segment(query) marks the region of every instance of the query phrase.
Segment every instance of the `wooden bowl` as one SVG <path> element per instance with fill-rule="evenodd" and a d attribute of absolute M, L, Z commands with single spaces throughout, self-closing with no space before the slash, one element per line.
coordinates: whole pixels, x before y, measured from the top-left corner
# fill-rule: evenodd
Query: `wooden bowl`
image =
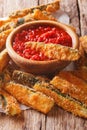
<path fill-rule="evenodd" d="M 78 37 L 74 31 L 68 26 L 64 24 L 57 22 L 50 21 L 46 20 L 38 20 L 40 21 L 35 21 L 24 24 L 18 27 L 12 31 L 8 37 L 6 42 L 6 46 L 8 53 L 14 62 L 20 67 L 26 71 L 34 74 L 52 74 L 62 69 L 67 66 L 70 62 L 66 61 L 51 60 L 47 61 L 40 61 L 30 60 L 22 57 L 15 52 L 12 46 L 13 40 L 16 34 L 20 32 L 20 31 L 30 27 L 32 26 L 43 25 L 49 25 L 63 28 L 71 37 L 72 39 L 72 48 L 76 48 L 74 49 L 78 48 Z"/>

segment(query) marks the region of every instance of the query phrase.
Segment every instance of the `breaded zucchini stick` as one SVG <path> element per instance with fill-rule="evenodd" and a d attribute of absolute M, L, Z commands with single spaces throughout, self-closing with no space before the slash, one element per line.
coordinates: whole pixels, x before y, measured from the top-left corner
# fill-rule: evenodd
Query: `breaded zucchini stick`
<path fill-rule="evenodd" d="M 45 11 L 41 11 L 40 9 L 35 9 L 33 15 L 34 19 L 39 20 L 50 20 L 57 21 L 54 17 Z"/>
<path fill-rule="evenodd" d="M 53 85 L 55 85 L 53 86 L 61 91 L 59 92 L 61 92 L 68 95 L 73 98 L 86 105 L 87 107 L 87 92 L 84 91 L 84 87 L 82 88 L 81 88 L 77 85 L 73 85 L 75 84 L 71 83 L 64 79 L 58 76 L 56 76 L 49 82 Z"/>
<path fill-rule="evenodd" d="M 7 34 L 9 33 L 9 31 L 12 29 L 13 26 L 14 26 L 14 23 L 13 22 L 9 22 L 5 24 L 0 27 L 0 33 L 2 35 L 2 32 L 4 36 L 4 33 Z M 3 33 L 3 32 L 5 32 Z M 9 30 L 9 31 L 8 30 Z"/>
<path fill-rule="evenodd" d="M 80 42 L 81 45 L 85 52 L 87 53 L 87 35 L 83 36 L 79 38 Z"/>
<path fill-rule="evenodd" d="M 9 29 L 5 31 L 4 30 L 1 34 L 0 32 L 0 52 L 5 46 L 6 40 L 8 36 L 12 30 L 13 29 Z"/>
<path fill-rule="evenodd" d="M 50 59 L 55 60 L 53 59 L 68 61 L 74 61 L 80 58 L 80 55 L 78 50 L 76 49 L 74 49 L 70 47 L 62 46 L 63 45 L 48 43 L 50 44 L 45 44 L 42 42 L 25 42 L 25 46 L 26 48 L 30 47 L 31 49 L 35 49 L 37 51 L 44 52 L 42 53 Z"/>
<path fill-rule="evenodd" d="M 34 12 L 34 10 L 39 9 L 40 11 L 53 12 L 54 12 L 59 9 L 60 5 L 59 6 L 60 0 L 56 0 L 58 1 L 45 5 L 41 5 L 31 8 L 29 8 L 21 10 L 16 11 L 11 14 L 5 19 L 0 19 L 0 26 L 1 26 L 7 23 L 17 19 L 17 18 L 21 18 L 29 14 Z"/>
<path fill-rule="evenodd" d="M 47 95 L 48 96 L 52 97 L 58 106 L 59 106 L 65 110 L 70 112 L 77 116 L 84 117 L 82 118 L 87 118 L 87 106 L 86 106 L 80 102 L 66 94 L 60 92 L 58 89 L 54 88 L 55 87 L 51 84 L 43 82 L 39 82 L 40 83 L 36 83 L 34 86 L 34 89 L 37 91 L 39 91 Z"/>
<path fill-rule="evenodd" d="M 39 81 L 43 81 L 48 82 L 49 80 L 49 79 L 44 77 L 38 76 L 36 76 L 32 74 L 21 71 L 17 70 L 14 70 L 12 76 L 12 80 L 13 80 L 17 83 L 19 83 L 23 85 L 25 85 L 31 87 L 37 82 Z"/>
<path fill-rule="evenodd" d="M 0 107 L 5 114 L 10 115 L 12 116 L 17 115 L 21 113 L 21 110 L 18 103 L 15 98 L 10 95 L 6 92 L 0 89 L 0 106 L 2 107 Z"/>
<path fill-rule="evenodd" d="M 12 30 L 18 26 L 25 23 L 26 22 L 28 22 L 34 20 L 32 16 L 33 15 L 28 14 L 28 15 L 22 18 L 19 18 L 10 22 L 8 22 L 0 27 L 0 33 L 2 33 L 2 32 L 7 30 L 7 33 L 9 29 L 10 31 L 12 28 Z"/>
<path fill-rule="evenodd" d="M 77 70 L 82 69 L 84 66 L 87 67 L 87 58 L 85 52 L 83 56 L 82 54 L 80 58 L 78 58 L 80 59 L 75 62 L 75 66 Z"/>
<path fill-rule="evenodd" d="M 18 19 L 11 22 L 6 23 L 6 24 L 0 27 L 0 52 L 5 46 L 6 40 L 8 36 L 12 31 L 12 30 L 21 24 L 25 23 L 23 22 L 28 22 L 34 20 L 34 19 L 29 16 L 31 15 L 29 15 L 23 18 Z"/>
<path fill-rule="evenodd" d="M 87 82 L 87 67 L 85 66 L 81 67 L 83 68 L 77 70 L 71 71 L 72 74 L 82 79 Z"/>
<path fill-rule="evenodd" d="M 56 20 L 54 17 L 49 14 L 42 12 L 41 11 L 37 9 L 37 10 L 34 11 L 34 13 L 31 13 L 21 18 L 18 18 L 9 22 L 8 22 L 0 27 L 0 33 L 9 29 L 11 29 L 15 28 L 20 25 L 25 23 L 28 22 L 35 20 Z"/>
<path fill-rule="evenodd" d="M 81 69 L 83 66 L 87 66 L 87 35 L 80 37 L 79 40 L 80 45 L 79 46 L 79 50 L 81 54 L 81 56 L 79 60 L 77 62 L 76 60 L 76 65 L 77 69 Z"/>
<path fill-rule="evenodd" d="M 55 20 L 54 17 L 53 17 L 49 15 L 46 14 L 49 12 L 54 12 L 59 9 L 60 5 L 59 6 L 60 0 L 58 0 L 52 3 L 50 3 L 46 5 L 40 5 L 32 8 L 22 9 L 24 10 L 19 10 L 14 12 L 10 15 L 9 16 L 7 19 L 3 19 L 3 21 L 1 18 L 0 22 L 1 28 L 0 27 L 0 32 L 4 31 L 13 27 L 15 27 L 19 24 L 24 23 L 24 21 L 29 21 L 31 20 L 29 19 L 34 19 L 35 16 L 35 19 L 45 19 Z M 38 13 L 39 13 L 41 17 L 39 17 L 39 16 L 35 10 L 39 10 Z M 31 18 L 29 17 L 33 14 L 33 17 Z M 26 18 L 27 16 L 27 20 L 25 20 Z M 45 14 L 44 12 L 45 10 Z M 34 14 L 32 13 L 34 12 Z"/>
<path fill-rule="evenodd" d="M 0 72 L 2 72 L 7 65 L 10 59 L 10 58 L 7 52 L 7 49 L 4 49 L 0 54 Z"/>
<path fill-rule="evenodd" d="M 10 81 L 11 79 L 11 77 L 9 72 L 6 68 L 1 74 L 0 72 L 0 88 L 4 86 L 5 84 L 6 83 Z"/>
<path fill-rule="evenodd" d="M 78 89 L 79 93 L 82 93 L 79 91 L 84 91 L 85 94 L 87 94 L 87 83 L 85 82 L 81 79 L 71 73 L 72 72 L 66 71 L 61 71 L 59 74 L 59 76 L 68 81 L 74 85 L 76 85 L 76 86 Z"/>
<path fill-rule="evenodd" d="M 9 18 L 14 19 L 12 18 L 17 18 L 22 17 L 28 14 L 29 13 L 34 13 L 32 12 L 36 9 L 40 9 L 42 11 L 53 12 L 57 11 L 60 7 L 60 0 L 59 0 L 55 1 L 55 2 L 44 5 L 40 5 L 32 8 L 29 8 L 21 10 L 16 11 L 9 15 Z"/>
<path fill-rule="evenodd" d="M 17 99 L 19 102 L 23 104 L 33 108 L 34 109 L 35 109 L 46 114 L 47 113 L 50 111 L 54 104 L 53 98 L 52 100 L 50 97 L 49 97 L 39 92 L 37 92 L 33 89 L 27 88 L 29 87 L 24 87 L 23 85 L 12 82 L 10 82 L 6 84 L 3 88 L 4 89 Z"/>
<path fill-rule="evenodd" d="M 0 18 L 0 27 L 8 22 L 10 22 L 10 18 L 6 17 L 2 18 Z"/>

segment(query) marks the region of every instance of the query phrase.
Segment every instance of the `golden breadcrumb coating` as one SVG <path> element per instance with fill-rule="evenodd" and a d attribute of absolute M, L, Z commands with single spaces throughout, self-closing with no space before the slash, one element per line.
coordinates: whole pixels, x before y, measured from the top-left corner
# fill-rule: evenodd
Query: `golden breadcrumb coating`
<path fill-rule="evenodd" d="M 0 32 L 0 52 L 5 46 L 6 40 L 8 36 L 12 30 L 13 29 L 9 29 L 5 31 L 4 30 L 1 34 Z"/>
<path fill-rule="evenodd" d="M 6 49 L 4 49 L 0 54 L 0 72 L 2 72 L 5 68 L 9 62 L 10 60 L 10 58 Z"/>
<path fill-rule="evenodd" d="M 44 55 L 51 59 L 63 60 L 68 61 L 66 60 L 70 61 L 73 61 L 79 59 L 80 57 L 79 51 L 76 49 L 75 49 L 68 47 L 57 44 L 51 44 L 53 43 L 45 44 L 42 42 L 25 42 L 25 46 L 27 47 L 31 47 L 31 49 L 35 49 L 36 51 L 40 51 L 44 53 Z"/>
<path fill-rule="evenodd" d="M 54 101 L 52 99 L 41 93 L 37 92 L 34 90 L 27 87 L 24 87 L 23 85 L 11 82 L 7 84 L 4 86 L 5 91 L 6 90 L 7 91 L 13 96 L 21 103 L 30 107 L 32 107 L 32 108 L 37 110 L 46 114 L 47 113 L 50 111 L 54 104 Z"/>
<path fill-rule="evenodd" d="M 58 10 L 59 10 L 60 6 L 60 0 L 58 0 L 54 1 L 54 2 L 43 5 L 36 6 L 32 8 L 28 8 L 21 10 L 14 11 L 14 12 L 9 15 L 9 17 L 10 19 L 22 17 L 30 13 L 31 13 L 36 9 L 40 9 L 41 11 L 54 12 Z"/>
<path fill-rule="evenodd" d="M 81 67 L 83 68 L 77 70 L 71 71 L 71 73 L 80 78 L 87 82 L 87 67 L 85 66 Z"/>
<path fill-rule="evenodd" d="M 13 80 L 17 83 L 19 83 L 23 85 L 25 85 L 31 87 L 37 82 L 40 81 L 44 81 L 49 82 L 49 79 L 43 76 L 37 76 L 30 73 L 25 72 L 17 70 L 14 70 L 12 76 L 12 80 Z"/>
<path fill-rule="evenodd" d="M 64 79 L 59 76 L 55 76 L 50 82 L 53 86 L 54 84 L 54 87 L 60 90 L 60 92 L 66 94 L 75 99 L 76 99 L 82 103 L 86 105 L 87 105 L 87 91 L 86 93 L 82 87 L 81 88 L 77 85 L 75 85 L 72 83 Z"/>
<path fill-rule="evenodd" d="M 60 0 L 56 0 L 55 2 L 54 0 L 54 3 L 48 4 L 47 8 L 46 6 L 46 11 L 49 12 L 53 12 L 57 11 L 60 7 Z"/>
<path fill-rule="evenodd" d="M 15 116 L 13 115 L 17 115 L 21 113 L 21 110 L 19 105 L 16 99 L 3 90 L 0 89 L 0 100 L 2 107 L 3 111 L 8 115 Z"/>
<path fill-rule="evenodd" d="M 48 13 L 44 11 L 42 11 L 39 9 L 35 9 L 33 15 L 34 18 L 38 20 L 51 20 L 56 21 L 56 20 L 53 16 Z"/>
<path fill-rule="evenodd" d="M 24 19 L 26 21 L 30 21 L 30 19 L 34 18 L 34 17 L 31 18 L 32 15 L 34 11 L 35 11 L 35 15 L 34 13 L 35 18 L 37 19 L 48 19 L 53 20 L 51 19 L 55 20 L 55 18 L 53 18 L 53 17 L 49 15 L 48 17 L 47 14 L 49 11 L 50 13 L 54 12 L 60 8 L 60 4 L 59 6 L 60 2 L 60 0 L 58 0 L 56 1 L 55 2 L 44 5 L 40 5 L 32 8 L 27 8 L 22 10 L 18 10 L 14 12 L 10 15 L 9 16 L 8 18 L 3 20 L 1 18 L 0 23 L 1 26 L 0 27 L 0 32 L 4 31 L 11 28 L 12 26 L 16 26 L 18 24 L 16 22 L 20 20 L 18 19 L 22 19 L 23 20 Z M 37 11 L 34 10 L 40 10 L 38 11 L 39 15 L 38 16 Z M 46 12 L 44 15 L 44 10 Z M 40 18 L 39 16 L 40 14 Z"/>
<path fill-rule="evenodd" d="M 59 74 L 59 76 L 73 84 L 77 86 L 79 90 L 83 90 L 86 95 L 87 93 L 87 83 L 85 82 L 81 79 L 71 73 L 72 72 L 66 71 L 61 71 Z"/>
<path fill-rule="evenodd" d="M 80 42 L 81 45 L 85 52 L 87 53 L 87 35 L 83 36 L 79 38 Z"/>
<path fill-rule="evenodd" d="M 6 83 L 10 81 L 11 79 L 11 77 L 9 72 L 6 68 L 1 74 L 0 72 L 0 88 L 4 86 L 5 84 Z"/>
<path fill-rule="evenodd" d="M 86 107 L 76 100 L 67 95 L 63 94 L 57 89 L 56 89 L 51 85 L 47 84 L 49 83 L 45 83 L 41 82 L 43 83 L 37 83 L 34 85 L 34 89 L 38 91 L 42 92 L 48 96 L 52 97 L 58 106 L 62 107 L 63 109 L 72 113 L 77 116 L 78 116 L 82 117 L 87 118 L 87 108 Z"/>
<path fill-rule="evenodd" d="M 83 36 L 82 35 L 79 39 L 79 44 L 80 42 L 79 47 L 79 51 L 81 55 L 80 59 L 77 61 L 76 60 L 76 65 L 77 69 L 81 69 L 83 66 L 87 66 L 87 35 Z"/>

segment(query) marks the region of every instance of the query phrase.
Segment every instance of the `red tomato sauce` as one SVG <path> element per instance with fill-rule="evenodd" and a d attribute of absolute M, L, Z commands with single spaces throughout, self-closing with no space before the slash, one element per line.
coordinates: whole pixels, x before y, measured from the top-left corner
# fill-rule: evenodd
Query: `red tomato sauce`
<path fill-rule="evenodd" d="M 23 30 L 19 33 L 17 33 L 14 39 L 13 46 L 13 48 L 19 55 L 28 59 L 37 60 L 42 60 L 40 61 L 47 60 L 52 60 L 47 57 L 41 52 L 35 51 L 37 50 L 33 50 L 30 48 L 25 48 L 25 47 L 24 43 L 30 41 L 40 42 L 44 42 L 46 44 L 51 43 L 56 44 L 60 44 L 65 46 L 72 47 L 72 39 L 68 33 L 64 30 L 62 28 L 49 26 L 37 26 L 39 27 L 34 27 L 24 30 Z"/>

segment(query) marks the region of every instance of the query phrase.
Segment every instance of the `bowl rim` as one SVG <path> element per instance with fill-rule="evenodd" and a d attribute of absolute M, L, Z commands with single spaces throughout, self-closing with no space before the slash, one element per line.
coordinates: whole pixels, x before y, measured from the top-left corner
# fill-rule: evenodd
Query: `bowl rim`
<path fill-rule="evenodd" d="M 71 48 L 78 49 L 78 37 L 74 30 L 67 25 L 56 21 L 44 20 L 40 20 L 36 21 L 38 20 L 30 22 L 29 22 L 22 25 L 21 25 L 13 30 L 9 35 L 7 38 L 6 42 L 6 46 L 8 53 L 8 54 L 15 55 L 15 57 L 19 57 L 20 61 L 22 61 L 26 62 L 30 64 L 38 64 L 36 63 L 41 64 L 45 64 L 43 65 L 48 64 L 59 62 L 61 62 L 61 60 L 53 59 L 55 60 L 48 60 L 40 61 L 28 59 L 21 56 L 15 52 L 12 46 L 12 41 L 14 37 L 16 34 L 17 33 L 21 31 L 23 29 L 27 28 L 29 26 L 35 26 L 33 25 L 37 26 L 34 24 L 41 24 L 39 25 L 44 24 L 48 24 L 61 27 L 61 28 L 65 29 L 66 32 L 71 36 L 70 34 L 73 33 L 71 34 L 75 35 L 75 37 L 76 43 L 74 47 Z"/>

